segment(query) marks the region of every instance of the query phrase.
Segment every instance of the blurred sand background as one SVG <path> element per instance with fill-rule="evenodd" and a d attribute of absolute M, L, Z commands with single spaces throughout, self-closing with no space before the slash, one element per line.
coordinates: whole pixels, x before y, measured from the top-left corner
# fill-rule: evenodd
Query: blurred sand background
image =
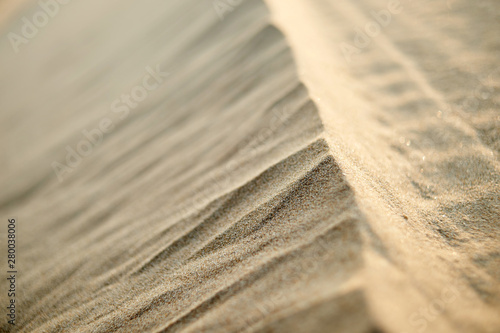
<path fill-rule="evenodd" d="M 60 5 L 56 14 L 15 52 L 7 33 L 21 34 L 24 16 L 30 18 L 41 10 L 36 2 L 14 11 L 5 1 L 0 46 L 1 171 L 0 216 L 17 218 L 19 265 L 18 322 L 14 331 L 2 316 L 2 331 L 37 332 L 500 332 L 500 93 L 500 6 L 498 1 L 409 1 L 247 0 L 215 8 L 216 2 L 196 0 L 171 1 L 87 0 Z M 0 280 L 0 304 L 6 304 L 6 280 Z M 143 97 L 125 103 L 124 94 Z M 4 259 L 6 227 L 0 239 Z M 64 165 L 66 171 L 58 175 L 53 165 Z M 140 87 L 154 87 L 143 96 Z"/>
<path fill-rule="evenodd" d="M 16 13 L 21 10 L 23 3 L 24 5 L 27 1 L 25 0 L 4 0 L 0 1 L 0 25 L 3 25 L 2 26 L 6 24 L 8 20 L 15 16 Z"/>

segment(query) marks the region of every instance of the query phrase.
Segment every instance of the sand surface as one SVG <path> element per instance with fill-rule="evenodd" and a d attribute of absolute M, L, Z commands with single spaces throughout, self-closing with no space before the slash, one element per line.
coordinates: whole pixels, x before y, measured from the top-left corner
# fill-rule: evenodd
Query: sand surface
<path fill-rule="evenodd" d="M 0 210 L 3 221 L 0 236 L 2 262 L 6 261 L 7 218 L 17 219 L 17 321 L 14 328 L 1 313 L 1 332 L 397 332 L 500 332 L 500 2 L 492 0 L 402 1 L 356 0 L 265 0 L 223 1 L 231 10 L 218 12 L 212 1 L 192 0 L 86 0 L 67 3 L 16 52 L 7 36 L 11 32 L 21 34 L 24 16 L 31 18 L 41 9 L 37 3 L 25 7 L 2 26 L 0 76 L 1 141 Z M 146 96 L 128 105 L 119 98 L 153 86 Z M 4 274 L 0 283 L 0 307 L 8 303 Z M 87 155 L 67 158 L 80 148 Z M 58 178 L 53 165 L 65 165 Z"/>

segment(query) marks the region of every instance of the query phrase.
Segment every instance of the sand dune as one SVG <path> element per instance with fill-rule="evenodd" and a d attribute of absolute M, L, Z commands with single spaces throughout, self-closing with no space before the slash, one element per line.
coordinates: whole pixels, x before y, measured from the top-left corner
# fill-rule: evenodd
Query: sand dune
<path fill-rule="evenodd" d="M 3 27 L 0 91 L 2 147 L 0 210 L 5 221 L 13 217 L 17 222 L 18 281 L 16 326 L 10 325 L 2 313 L 1 329 L 6 332 L 500 332 L 500 166 L 499 162 L 500 6 L 495 1 L 331 1 L 323 0 L 167 1 L 90 1 L 59 4 L 57 13 L 26 42 L 14 46 L 8 33 L 22 34 L 24 16 L 30 18 L 41 10 L 39 2 L 28 6 Z M 0 305 L 8 304 L 6 279 L 1 279 Z M 0 235 L 4 259 L 6 255 L 7 226 Z"/>

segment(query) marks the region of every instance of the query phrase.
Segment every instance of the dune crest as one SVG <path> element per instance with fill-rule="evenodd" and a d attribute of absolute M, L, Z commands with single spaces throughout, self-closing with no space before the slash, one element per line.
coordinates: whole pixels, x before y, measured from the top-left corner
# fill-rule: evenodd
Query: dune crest
<path fill-rule="evenodd" d="M 246 0 L 221 17 L 209 1 L 90 1 L 69 3 L 20 54 L 11 53 L 8 39 L 0 42 L 5 58 L 0 68 L 11 80 L 1 82 L 3 147 L 8 162 L 2 163 L 0 205 L 2 216 L 15 216 L 19 222 L 20 284 L 18 332 L 330 332 L 333 327 L 340 332 L 496 332 L 500 327 L 499 218 L 498 107 L 500 86 L 492 53 L 499 42 L 493 38 L 469 51 L 470 35 L 448 34 L 450 27 L 465 30 L 457 21 L 467 20 L 467 29 L 480 34 L 485 28 L 469 10 L 480 10 L 464 1 L 454 1 L 454 11 L 442 4 L 401 2 L 402 9 L 349 64 L 338 45 L 353 38 L 352 26 L 376 20 L 371 12 L 387 9 L 386 2 Z M 61 180 L 52 167 L 53 162 L 67 163 L 68 148 L 77 150 L 85 135 L 108 118 L 113 126 Z M 114 101 L 147 81 L 148 68 L 160 69 L 170 74 L 128 112 L 114 112 Z M 488 80 L 480 80 L 489 97 L 478 99 L 473 111 L 461 98 L 475 96 L 476 86 L 465 87 L 474 71 L 453 57 L 454 53 L 468 56 L 472 66 L 480 62 Z M 426 27 L 427 20 L 446 16 L 447 25 Z M 433 32 L 421 40 L 415 26 Z M 449 64 L 454 75 L 438 65 Z M 1 322 L 4 332 L 10 329 L 7 323 Z M 20 98 L 29 90 L 32 98 Z M 14 22 L 7 28 L 20 29 Z M 440 44 L 447 35 L 447 46 Z"/>

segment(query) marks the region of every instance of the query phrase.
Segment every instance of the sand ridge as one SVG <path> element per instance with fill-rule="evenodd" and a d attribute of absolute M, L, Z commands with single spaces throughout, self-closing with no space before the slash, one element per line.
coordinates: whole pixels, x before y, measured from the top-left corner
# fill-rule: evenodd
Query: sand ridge
<path fill-rule="evenodd" d="M 0 42 L 5 59 L 0 68 L 11 80 L 2 82 L 2 121 L 7 162 L 2 163 L 1 216 L 14 214 L 20 222 L 21 286 L 18 332 L 331 332 L 333 327 L 340 332 L 497 332 L 500 325 L 498 242 L 499 201 L 498 126 L 498 85 L 493 54 L 498 40 L 488 34 L 486 43 L 474 44 L 465 30 L 480 33 L 497 26 L 494 15 L 463 1 L 454 1 L 452 9 L 444 4 L 402 2 L 403 9 L 349 65 L 338 48 L 341 41 L 352 41 L 353 27 L 371 20 L 370 11 L 388 7 L 384 1 L 244 1 L 220 21 L 209 2 L 148 0 L 140 3 L 130 1 L 73 3 L 18 55 L 11 54 L 8 40 Z M 145 67 L 158 65 L 171 75 L 123 120 L 112 118 L 116 127 L 59 183 L 50 163 L 65 160 L 65 146 L 78 146 L 83 128 L 92 128 L 110 114 L 110 102 L 142 81 Z M 487 80 L 480 81 L 492 94 L 477 100 L 471 72 L 454 54 L 469 58 L 472 67 L 482 64 Z M 92 26 L 83 18 L 85 13 L 95 13 Z M 454 74 L 440 67 L 449 64 Z M 30 90 L 30 99 L 19 97 Z M 464 33 L 450 34 L 451 27 Z M 481 25 L 481 17 L 493 27 Z"/>

